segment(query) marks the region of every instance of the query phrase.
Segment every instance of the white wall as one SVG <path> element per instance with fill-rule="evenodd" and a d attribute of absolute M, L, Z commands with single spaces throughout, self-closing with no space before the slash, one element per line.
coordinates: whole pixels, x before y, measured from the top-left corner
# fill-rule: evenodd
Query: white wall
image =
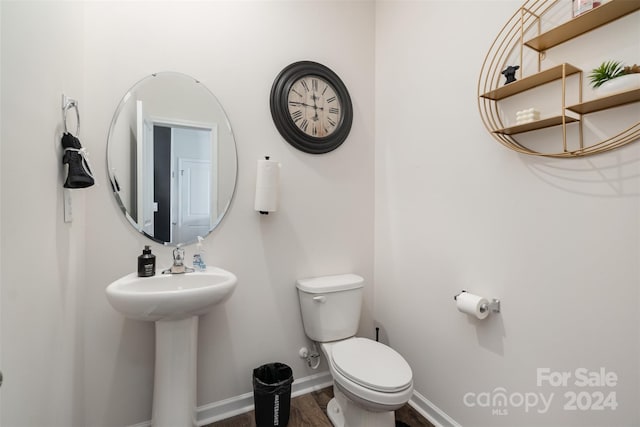
<path fill-rule="evenodd" d="M 0 373 L 2 368 L 2 330 L 2 291 L 1 293 L 2 285 L 2 249 L 0 244 Z M 2 211 L 2 172 L 1 174 L 2 167 L 2 163 L 0 160 L 0 223 L 1 225 Z M 2 141 L 2 102 L 0 101 L 0 142 Z M 0 65 L 0 99 L 2 99 L 2 68 Z M 0 388 L 0 421 L 2 418 L 2 393 Z M 0 58 L 2 58 L 2 33 L 0 30 Z M 0 2 L 0 24 L 2 21 L 2 2 Z M 2 241 L 2 228 L 0 225 L 0 241 Z"/>
<path fill-rule="evenodd" d="M 134 83 L 151 72 L 170 70 L 186 73 L 202 81 L 217 97 L 228 114 L 236 138 L 239 158 L 238 191 L 222 226 L 205 240 L 206 261 L 238 274 L 238 287 L 231 299 L 200 320 L 200 334 L 198 404 L 206 404 L 251 391 L 251 370 L 264 362 L 281 361 L 292 366 L 296 379 L 312 374 L 297 354 L 298 348 L 308 344 L 302 328 L 294 280 L 301 277 L 356 271 L 372 281 L 373 239 L 374 154 L 373 125 L 374 8 L 371 2 L 227 2 L 87 2 L 84 7 L 84 72 L 87 140 L 102 184 L 87 195 L 87 285 L 83 307 L 85 319 L 85 393 L 83 402 L 85 423 L 98 426 L 135 424 L 150 418 L 154 344 L 153 325 L 124 320 L 107 303 L 103 290 L 111 281 L 134 270 L 139 252 L 149 241 L 134 233 L 117 208 L 107 183 L 104 162 L 106 137 L 111 117 L 122 95 Z M 318 157 L 295 150 L 282 139 L 273 124 L 269 109 L 269 91 L 276 76 L 287 64 L 304 59 L 316 60 L 337 72 L 348 87 L 354 102 L 354 124 L 348 140 L 337 150 Z M 263 217 L 253 210 L 256 161 L 267 154 L 282 163 L 280 212 Z M 171 257 L 169 249 L 152 243 L 160 267 L 168 266 Z M 368 307 L 364 323 L 370 336 L 373 328 Z"/>
<path fill-rule="evenodd" d="M 80 112 L 84 113 L 82 54 L 82 8 L 72 3 L 35 3 L 2 1 L 1 118 L 1 179 L 2 209 L 1 213 L 2 289 L 2 370 L 4 375 L 1 425 L 6 426 L 67 426 L 83 424 L 74 411 L 82 393 L 82 364 L 80 346 L 83 322 L 77 307 L 86 284 L 83 280 L 85 231 L 84 192 L 73 190 L 74 221 L 70 224 L 63 223 L 63 177 L 61 137 L 62 128 L 61 99 L 63 93 L 79 100 Z M 68 124 L 75 130 L 75 118 Z"/>
<path fill-rule="evenodd" d="M 627 426 L 639 424 L 639 281 L 640 147 L 637 143 L 612 152 L 582 159 L 556 160 L 523 156 L 502 147 L 487 134 L 477 112 L 477 78 L 487 50 L 506 21 L 522 3 L 517 1 L 409 1 L 376 3 L 376 165 L 375 318 L 382 326 L 387 340 L 406 357 L 414 370 L 416 390 L 463 426 Z M 492 415 L 490 407 L 467 407 L 462 400 L 466 393 L 491 393 L 502 386 L 508 395 L 535 392 L 556 395 L 547 414 L 510 407 L 507 415 Z M 615 372 L 619 380 L 614 388 L 586 388 L 573 385 L 574 376 L 565 388 L 537 387 L 537 368 L 572 372 L 581 367 Z M 502 314 L 478 322 L 457 311 L 452 297 L 462 289 L 502 299 Z M 637 62 L 640 40 L 638 33 L 640 12 L 622 22 L 627 36 L 621 43 L 587 38 L 571 53 L 597 63 L 608 58 L 589 58 L 595 45 L 607 45 L 614 58 L 618 49 L 636 51 L 635 58 L 624 59 Z M 598 392 L 615 392 L 619 406 L 615 411 L 564 411 L 565 392 Z M 604 114 L 639 115 L 638 106 Z M 592 121 L 588 131 L 599 131 Z"/>

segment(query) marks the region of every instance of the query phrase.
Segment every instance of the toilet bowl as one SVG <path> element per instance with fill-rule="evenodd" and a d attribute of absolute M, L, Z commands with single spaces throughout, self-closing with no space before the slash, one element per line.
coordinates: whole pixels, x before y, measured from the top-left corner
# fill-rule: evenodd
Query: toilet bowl
<path fill-rule="evenodd" d="M 327 414 L 335 427 L 393 427 L 395 423 L 394 411 L 408 402 L 413 392 L 413 381 L 411 368 L 400 354 L 384 344 L 365 338 L 355 337 L 360 315 L 363 285 L 364 280 L 359 276 L 351 274 L 297 280 L 297 285 L 305 331 L 309 338 L 320 343 L 320 347 L 327 360 L 334 386 L 334 398 L 328 403 Z"/>

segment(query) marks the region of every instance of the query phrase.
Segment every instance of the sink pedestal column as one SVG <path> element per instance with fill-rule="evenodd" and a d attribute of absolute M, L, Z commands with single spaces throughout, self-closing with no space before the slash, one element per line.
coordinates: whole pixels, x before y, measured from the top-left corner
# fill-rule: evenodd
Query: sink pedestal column
<path fill-rule="evenodd" d="M 183 320 L 163 320 L 155 322 L 156 342 L 152 421 L 152 427 L 187 427 L 196 426 L 196 394 L 197 342 L 198 316 L 194 316 Z"/>

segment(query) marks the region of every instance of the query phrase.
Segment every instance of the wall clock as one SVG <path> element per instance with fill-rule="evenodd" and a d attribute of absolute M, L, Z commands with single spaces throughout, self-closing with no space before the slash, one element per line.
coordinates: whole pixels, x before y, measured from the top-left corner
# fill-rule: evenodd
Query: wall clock
<path fill-rule="evenodd" d="M 307 153 L 318 154 L 330 152 L 342 144 L 350 132 L 353 116 L 352 103 L 346 87 L 342 81 L 332 70 L 321 64 L 310 61 L 301 61 L 289 65 L 280 72 L 273 83 L 270 96 L 271 113 L 276 127 L 285 140 L 293 146 Z"/>

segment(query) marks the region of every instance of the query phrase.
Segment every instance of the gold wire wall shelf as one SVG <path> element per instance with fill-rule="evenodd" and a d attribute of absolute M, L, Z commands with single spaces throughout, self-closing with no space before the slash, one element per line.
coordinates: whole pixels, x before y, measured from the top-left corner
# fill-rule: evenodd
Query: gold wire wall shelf
<path fill-rule="evenodd" d="M 599 27 L 607 24 L 625 16 L 628 14 L 640 9 L 640 2 L 629 0 L 619 0 L 605 3 L 583 14 L 536 37 L 525 42 L 525 45 L 540 52 L 549 49 L 579 36 Z"/>
<path fill-rule="evenodd" d="M 508 97 L 528 90 L 562 78 L 582 71 L 578 68 L 570 64 L 565 63 L 546 70 L 490 91 L 480 95 L 481 97 L 493 100 L 500 100 Z"/>
<path fill-rule="evenodd" d="M 566 116 L 554 116 L 528 123 L 495 130 L 493 133 L 505 135 L 514 135 L 518 134 L 551 127 L 560 126 L 564 123 L 567 124 L 580 121 L 576 118 L 564 115 Z"/>
<path fill-rule="evenodd" d="M 584 156 L 608 151 L 640 139 L 640 121 L 612 136 L 589 146 L 584 146 L 582 120 L 584 115 L 612 108 L 640 102 L 640 89 L 634 89 L 584 102 L 582 98 L 583 72 L 579 67 L 565 63 L 544 70 L 540 70 L 545 51 L 640 10 L 640 0 L 610 0 L 599 6 L 545 32 L 541 32 L 541 20 L 543 16 L 564 0 L 528 0 L 504 26 L 489 50 L 482 67 L 478 84 L 478 106 L 484 125 L 492 136 L 504 146 L 521 153 L 542 156 L 562 158 Z M 561 81 L 560 114 L 532 122 L 505 127 L 499 105 L 500 101 L 517 94 L 523 94 L 554 81 Z M 513 137 L 521 134 L 551 127 L 559 127 L 562 134 L 562 152 L 540 152 L 525 146 Z M 507 66 L 510 55 L 519 50 L 520 62 L 520 80 L 501 86 L 502 70 Z M 522 60 L 525 48 L 538 52 L 538 71 L 522 78 Z M 578 127 L 576 149 L 568 149 L 567 128 L 571 124 Z M 577 89 L 573 105 L 567 106 L 567 84 L 577 84 Z M 537 36 L 525 40 L 526 35 L 533 31 L 538 32 Z"/>
<path fill-rule="evenodd" d="M 634 89 L 628 91 L 619 93 L 578 104 L 567 107 L 567 109 L 580 114 L 587 114 L 599 111 L 633 103 L 640 102 L 640 89 Z"/>

